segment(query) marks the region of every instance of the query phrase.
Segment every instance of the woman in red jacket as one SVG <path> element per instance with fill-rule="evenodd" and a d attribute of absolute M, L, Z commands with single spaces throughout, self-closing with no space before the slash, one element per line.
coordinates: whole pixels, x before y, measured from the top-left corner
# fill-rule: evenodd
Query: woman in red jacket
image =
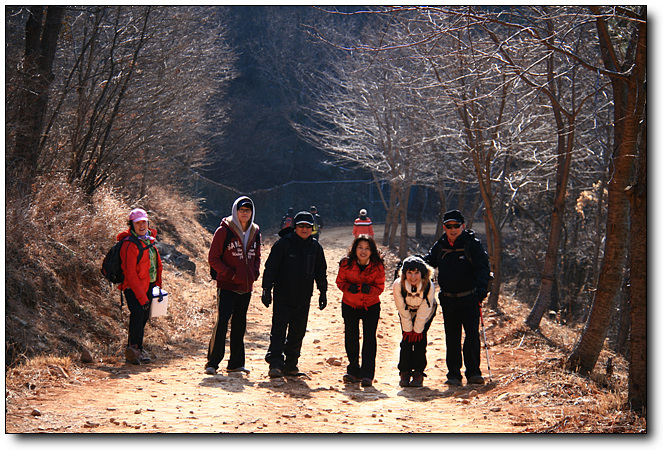
<path fill-rule="evenodd" d="M 377 339 L 376 334 L 380 311 L 380 301 L 379 296 L 383 292 L 385 283 L 385 271 L 383 259 L 372 237 L 365 235 L 359 235 L 354 241 L 348 255 L 341 260 L 336 283 L 339 289 L 343 292 L 342 303 L 342 315 L 345 326 L 345 344 L 346 352 L 349 362 L 346 373 L 343 377 L 344 382 L 349 383 L 361 382 L 362 386 L 372 386 L 375 370 L 375 363 L 377 348 Z M 362 362 L 360 366 L 359 321 L 363 322 L 363 345 L 361 349 L 361 357 Z"/>
<path fill-rule="evenodd" d="M 162 264 L 159 253 L 154 244 L 157 233 L 155 229 L 149 228 L 148 215 L 143 209 L 138 208 L 130 211 L 128 223 L 129 228 L 116 236 L 118 241 L 124 240 L 120 253 L 124 282 L 118 286 L 124 292 L 130 312 L 128 345 L 125 351 L 126 361 L 132 364 L 150 363 L 150 358 L 144 353 L 143 346 L 144 328 L 150 316 L 151 291 L 154 286 L 162 287 Z M 129 236 L 133 236 L 141 246 L 140 250 L 134 240 L 128 240 Z"/>

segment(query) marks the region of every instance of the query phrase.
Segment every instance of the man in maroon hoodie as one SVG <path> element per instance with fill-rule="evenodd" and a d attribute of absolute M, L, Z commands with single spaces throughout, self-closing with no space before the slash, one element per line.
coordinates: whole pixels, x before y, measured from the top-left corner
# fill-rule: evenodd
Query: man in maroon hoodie
<path fill-rule="evenodd" d="M 254 281 L 259 277 L 261 247 L 259 226 L 253 222 L 255 206 L 249 197 L 240 196 L 233 204 L 232 215 L 224 218 L 215 232 L 208 256 L 210 266 L 216 274 L 218 307 L 218 317 L 209 344 L 205 373 L 211 375 L 215 374 L 224 355 L 229 320 L 231 324 L 230 339 L 230 355 L 227 367 L 228 372 L 250 372 L 245 367 L 244 335 L 246 330 L 246 318 Z"/>

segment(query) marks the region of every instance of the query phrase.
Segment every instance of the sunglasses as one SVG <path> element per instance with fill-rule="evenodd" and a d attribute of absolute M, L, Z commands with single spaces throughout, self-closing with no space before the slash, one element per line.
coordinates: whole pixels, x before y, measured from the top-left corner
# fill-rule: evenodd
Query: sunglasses
<path fill-rule="evenodd" d="M 308 224 L 297 224 L 296 226 L 300 228 L 312 228 L 312 225 Z"/>
<path fill-rule="evenodd" d="M 450 229 L 456 229 L 460 228 L 462 224 L 444 224 L 444 227 Z"/>

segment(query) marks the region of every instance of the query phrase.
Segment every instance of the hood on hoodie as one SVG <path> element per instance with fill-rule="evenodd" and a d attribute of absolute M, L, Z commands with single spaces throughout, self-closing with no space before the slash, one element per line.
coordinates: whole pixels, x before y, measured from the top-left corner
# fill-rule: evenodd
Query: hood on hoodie
<path fill-rule="evenodd" d="M 255 206 L 252 200 L 246 196 L 239 196 L 233 204 L 231 216 L 225 219 L 235 230 L 242 239 L 242 242 L 245 249 L 247 248 L 249 239 L 253 228 L 255 213 Z M 249 203 L 252 210 L 251 218 L 246 231 L 243 230 L 239 221 L 237 212 L 240 206 L 246 205 L 244 204 Z"/>

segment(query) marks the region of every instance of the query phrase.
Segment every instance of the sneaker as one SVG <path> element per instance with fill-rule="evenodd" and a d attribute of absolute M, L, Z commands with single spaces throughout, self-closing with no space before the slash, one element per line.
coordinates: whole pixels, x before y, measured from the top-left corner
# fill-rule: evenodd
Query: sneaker
<path fill-rule="evenodd" d="M 419 372 L 414 372 L 412 376 L 412 379 L 409 384 L 410 387 L 422 387 L 423 385 L 423 381 L 424 377 L 423 373 Z"/>
<path fill-rule="evenodd" d="M 343 379 L 344 383 L 350 384 L 351 383 L 358 383 L 361 381 L 360 378 L 348 373 L 347 372 L 344 376 L 343 374 Z"/>
<path fill-rule="evenodd" d="M 484 378 L 480 375 L 474 375 L 476 376 L 472 376 L 467 379 L 467 383 L 470 384 L 481 385 L 485 384 L 485 382 Z"/>
<path fill-rule="evenodd" d="M 141 364 L 147 364 L 151 363 L 151 359 L 146 353 L 142 352 L 141 352 L 139 356 L 139 360 Z"/>
<path fill-rule="evenodd" d="M 270 368 L 268 374 L 269 377 L 272 378 L 277 378 L 282 377 L 284 376 L 283 372 L 280 368 L 276 367 L 274 368 Z"/>
<path fill-rule="evenodd" d="M 240 367 L 232 369 L 228 368 L 227 371 L 230 373 L 235 372 L 239 372 L 250 373 L 250 370 L 242 366 L 243 367 Z"/>
<path fill-rule="evenodd" d="M 366 387 L 371 387 L 373 383 L 373 380 L 369 378 L 363 378 L 361 381 L 361 386 Z"/>
<path fill-rule="evenodd" d="M 400 372 L 400 377 L 399 386 L 403 387 L 407 387 L 410 386 L 410 380 L 411 376 L 410 372 Z"/>
<path fill-rule="evenodd" d="M 125 352 L 126 362 L 135 365 L 140 365 L 140 352 L 137 348 L 132 346 L 128 346 L 125 350 Z"/>
<path fill-rule="evenodd" d="M 205 368 L 204 373 L 208 375 L 215 375 L 217 370 L 214 367 L 208 366 L 206 367 Z"/>
<path fill-rule="evenodd" d="M 451 386 L 462 386 L 462 381 L 458 379 L 454 378 L 450 378 L 444 383 Z"/>

